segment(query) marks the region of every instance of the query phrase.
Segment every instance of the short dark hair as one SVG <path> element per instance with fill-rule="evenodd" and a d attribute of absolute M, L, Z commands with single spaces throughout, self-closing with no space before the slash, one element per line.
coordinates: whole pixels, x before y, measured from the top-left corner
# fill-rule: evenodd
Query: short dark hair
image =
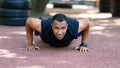
<path fill-rule="evenodd" d="M 57 14 L 53 16 L 53 21 L 56 20 L 60 22 L 64 21 L 65 20 L 66 22 L 67 17 L 63 14 Z"/>

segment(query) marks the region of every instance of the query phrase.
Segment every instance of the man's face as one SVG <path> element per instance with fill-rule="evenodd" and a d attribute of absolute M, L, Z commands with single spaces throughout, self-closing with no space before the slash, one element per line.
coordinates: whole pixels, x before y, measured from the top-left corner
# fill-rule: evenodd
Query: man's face
<path fill-rule="evenodd" d="M 53 32 L 56 38 L 59 40 L 63 39 L 66 33 L 68 26 L 68 25 L 65 20 L 61 22 L 60 22 L 56 20 L 55 21 L 54 20 L 52 24 L 51 24 Z"/>

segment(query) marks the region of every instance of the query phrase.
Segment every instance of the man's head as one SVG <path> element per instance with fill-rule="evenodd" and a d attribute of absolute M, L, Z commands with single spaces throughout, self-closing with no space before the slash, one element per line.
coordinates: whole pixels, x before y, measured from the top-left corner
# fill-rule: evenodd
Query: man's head
<path fill-rule="evenodd" d="M 67 19 L 65 15 L 61 14 L 55 14 L 57 15 L 53 16 L 53 21 L 51 25 L 52 27 L 53 32 L 56 38 L 59 40 L 63 39 L 66 33 L 68 26 L 67 21 L 66 23 L 66 19 Z"/>

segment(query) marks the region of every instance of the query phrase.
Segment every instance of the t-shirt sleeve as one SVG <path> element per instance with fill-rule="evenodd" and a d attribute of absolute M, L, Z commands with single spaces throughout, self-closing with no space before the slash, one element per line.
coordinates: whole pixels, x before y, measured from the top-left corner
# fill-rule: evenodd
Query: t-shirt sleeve
<path fill-rule="evenodd" d="M 72 36 L 75 40 L 78 36 L 78 30 L 79 22 L 75 19 L 69 18 L 67 19 L 68 25 L 68 29 L 71 35 L 71 38 Z"/>
<path fill-rule="evenodd" d="M 42 26 L 40 27 L 42 27 L 41 32 L 41 37 L 43 40 L 47 38 L 46 36 L 47 36 L 51 29 L 52 18 L 47 18 L 49 19 L 43 19 L 41 22 Z"/>

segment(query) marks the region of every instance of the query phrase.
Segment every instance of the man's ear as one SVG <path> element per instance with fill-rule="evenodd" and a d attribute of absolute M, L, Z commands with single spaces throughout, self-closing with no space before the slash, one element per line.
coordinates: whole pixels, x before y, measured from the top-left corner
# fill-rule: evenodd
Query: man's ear
<path fill-rule="evenodd" d="M 53 23 L 51 23 L 51 28 L 53 25 Z"/>

